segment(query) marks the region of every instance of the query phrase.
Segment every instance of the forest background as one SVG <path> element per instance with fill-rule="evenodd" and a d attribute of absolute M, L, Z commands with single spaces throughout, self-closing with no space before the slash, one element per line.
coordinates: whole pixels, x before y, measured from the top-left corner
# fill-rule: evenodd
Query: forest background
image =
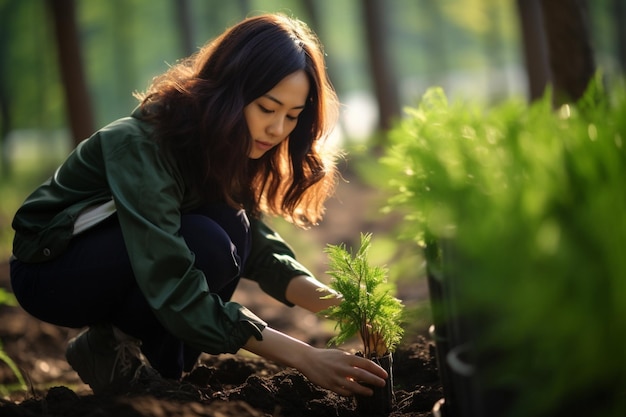
<path fill-rule="evenodd" d="M 80 140 L 114 119 L 128 115 L 137 103 L 131 92 L 145 90 L 152 77 L 166 70 L 169 65 L 194 52 L 198 47 L 244 17 L 261 12 L 281 12 L 298 17 L 315 29 L 325 47 L 329 71 L 344 106 L 335 139 L 349 154 L 341 169 L 353 183 L 366 182 L 353 168 L 364 162 L 369 176 L 376 177 L 376 164 L 368 164 L 385 141 L 385 134 L 403 114 L 402 107 L 415 105 L 430 86 L 441 86 L 451 99 L 460 98 L 491 104 L 517 95 L 536 100 L 550 84 L 559 85 L 547 55 L 549 25 L 568 25 L 567 17 L 583 12 L 585 26 L 573 38 L 584 50 L 573 47 L 560 52 L 559 61 L 573 67 L 582 55 L 589 69 L 601 71 L 606 80 L 619 78 L 624 71 L 626 7 L 621 0 L 543 0 L 332 0 L 177 0 L 0 0 L 0 228 L 0 261 L 10 256 L 12 233 L 10 223 L 15 210 L 34 186 L 44 180 Z M 319 242 L 313 252 L 305 234 L 293 245 L 303 249 L 305 263 L 309 252 L 321 253 L 323 244 L 341 241 Z M 380 221 L 380 212 L 371 207 L 351 216 L 371 216 L 359 224 Z M 549 4 L 559 6 L 561 21 L 549 21 Z M 311 267 L 320 274 L 324 266 Z M 348 238 L 358 239 L 358 231 Z"/>

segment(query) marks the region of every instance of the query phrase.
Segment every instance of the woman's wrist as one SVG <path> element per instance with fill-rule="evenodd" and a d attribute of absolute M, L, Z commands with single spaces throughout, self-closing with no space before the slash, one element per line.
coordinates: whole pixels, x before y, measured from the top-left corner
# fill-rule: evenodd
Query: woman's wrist
<path fill-rule="evenodd" d="M 250 338 L 243 348 L 253 353 L 280 364 L 298 369 L 307 361 L 309 356 L 315 348 L 301 341 L 269 327 L 267 327 L 262 331 L 263 340 L 258 340 L 253 337 Z"/>

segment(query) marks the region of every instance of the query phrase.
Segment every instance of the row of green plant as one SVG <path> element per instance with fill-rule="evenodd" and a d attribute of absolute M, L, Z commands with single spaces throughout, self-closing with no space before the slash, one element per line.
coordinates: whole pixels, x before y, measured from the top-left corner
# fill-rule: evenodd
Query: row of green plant
<path fill-rule="evenodd" d="M 606 90 L 596 82 L 580 102 L 554 109 L 550 95 L 532 105 L 513 99 L 489 108 L 465 101 L 450 102 L 440 88 L 429 89 L 418 106 L 407 110 L 407 117 L 391 134 L 392 144 L 382 159 L 394 178 L 389 187 L 392 194 L 389 210 L 405 212 L 404 235 L 426 249 L 433 242 L 451 241 L 459 258 L 452 271 L 463 285 L 464 295 L 458 302 L 465 315 L 489 318 L 487 329 L 476 344 L 506 353 L 486 364 L 492 383 L 517 392 L 513 416 L 541 416 L 570 407 L 593 407 L 594 415 L 617 416 L 625 413 L 626 361 L 623 338 L 626 327 L 626 258 L 623 254 L 626 243 L 626 91 L 621 83 Z"/>

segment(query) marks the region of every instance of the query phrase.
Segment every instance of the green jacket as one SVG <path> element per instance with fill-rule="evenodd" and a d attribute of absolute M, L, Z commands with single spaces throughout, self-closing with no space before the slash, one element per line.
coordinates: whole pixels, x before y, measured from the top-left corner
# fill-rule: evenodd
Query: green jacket
<path fill-rule="evenodd" d="M 194 256 L 179 233 L 182 212 L 197 206 L 197 201 L 189 192 L 176 164 L 159 152 L 158 144 L 150 139 L 151 126 L 133 113 L 133 117 L 126 117 L 110 124 L 79 144 L 52 176 L 29 196 L 17 212 L 12 223 L 15 233 L 13 253 L 22 262 L 43 262 L 61 255 L 72 238 L 76 219 L 83 210 L 113 200 L 137 283 L 160 321 L 172 334 L 189 344 L 208 353 L 236 352 L 252 335 L 261 340 L 265 323 L 244 307 L 234 302 L 224 302 L 210 291 L 203 272 L 194 267 Z M 263 291 L 290 306 L 284 295 L 287 284 L 295 275 L 312 275 L 309 271 L 296 261 L 293 253 L 286 243 L 262 221 L 251 219 L 252 249 L 242 275 L 258 282 Z"/>

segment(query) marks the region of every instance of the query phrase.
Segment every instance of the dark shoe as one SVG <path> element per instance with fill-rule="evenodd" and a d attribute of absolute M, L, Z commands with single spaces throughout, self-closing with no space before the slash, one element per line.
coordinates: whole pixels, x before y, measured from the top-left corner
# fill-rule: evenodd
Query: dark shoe
<path fill-rule="evenodd" d="M 79 334 L 68 343 L 66 354 L 67 361 L 85 383 L 89 384 L 95 394 L 114 394 L 127 391 L 133 381 L 144 367 L 150 367 L 140 348 L 141 342 L 127 335 L 110 325 L 94 325 Z"/>

